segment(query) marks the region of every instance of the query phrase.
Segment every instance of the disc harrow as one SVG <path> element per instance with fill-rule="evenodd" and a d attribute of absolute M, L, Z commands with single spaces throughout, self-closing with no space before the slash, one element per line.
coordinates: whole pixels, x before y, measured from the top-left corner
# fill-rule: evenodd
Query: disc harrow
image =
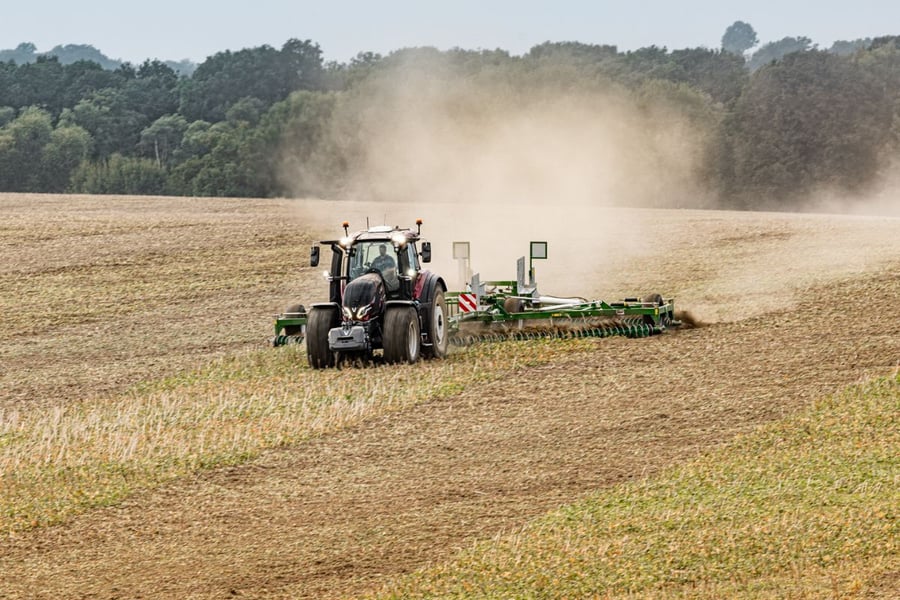
<path fill-rule="evenodd" d="M 449 326 L 452 335 L 450 341 L 454 346 L 466 346 L 481 342 L 513 340 L 558 339 L 622 337 L 641 338 L 661 333 L 681 323 L 674 318 L 674 301 L 657 294 L 627 298 L 615 302 L 543 295 L 536 288 L 533 265 L 528 272 L 528 282 L 525 281 L 525 258 L 518 259 L 516 281 L 480 281 L 479 275 L 474 275 L 465 292 L 446 294 L 451 311 Z M 546 247 L 539 248 L 539 257 L 546 257 Z"/>
<path fill-rule="evenodd" d="M 457 347 L 463 347 L 488 342 L 519 341 L 527 341 L 543 339 L 565 339 L 621 337 L 638 338 L 648 337 L 654 334 L 654 326 L 635 320 L 630 321 L 612 322 L 576 328 L 534 328 L 525 330 L 493 331 L 478 333 L 462 334 L 458 332 L 450 339 L 451 344 Z"/>

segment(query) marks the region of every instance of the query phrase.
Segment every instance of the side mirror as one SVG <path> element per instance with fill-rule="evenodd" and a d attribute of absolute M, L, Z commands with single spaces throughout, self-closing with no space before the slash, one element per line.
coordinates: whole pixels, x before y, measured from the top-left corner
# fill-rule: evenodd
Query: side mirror
<path fill-rule="evenodd" d="M 421 252 L 421 258 L 423 263 L 429 263 L 431 260 L 431 243 L 426 241 L 427 242 L 423 242 Z"/>
<path fill-rule="evenodd" d="M 317 246 L 312 246 L 310 253 L 310 267 L 317 267 L 319 263 L 320 253 L 320 248 Z"/>

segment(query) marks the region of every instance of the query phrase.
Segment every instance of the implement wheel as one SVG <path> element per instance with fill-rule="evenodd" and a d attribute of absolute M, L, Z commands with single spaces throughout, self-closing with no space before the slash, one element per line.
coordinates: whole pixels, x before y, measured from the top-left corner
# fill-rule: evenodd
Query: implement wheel
<path fill-rule="evenodd" d="M 645 322 L 648 326 L 653 327 L 661 326 L 664 329 L 671 324 L 671 319 L 669 313 L 661 311 L 660 310 L 658 322 L 652 317 L 648 315 L 645 316 Z M 662 307 L 666 306 L 666 302 L 661 294 L 655 293 L 642 297 L 642 302 L 646 303 L 650 303 L 656 306 Z"/>
<path fill-rule="evenodd" d="M 287 307 L 284 312 L 285 316 L 305 316 L 306 310 L 302 304 L 295 304 Z M 298 335 L 302 333 L 303 326 L 284 326 L 284 335 Z"/>
<path fill-rule="evenodd" d="M 650 294 L 646 296 L 642 297 L 642 302 L 647 303 L 651 303 L 658 306 L 664 306 L 665 302 L 661 294 L 656 293 L 654 294 Z"/>
<path fill-rule="evenodd" d="M 505 299 L 503 307 L 506 312 L 512 314 L 524 312 L 525 308 L 525 301 L 520 298 L 514 298 L 510 297 Z"/>
<path fill-rule="evenodd" d="M 421 340 L 419 324 L 415 309 L 406 306 L 389 308 L 386 312 L 385 317 L 383 338 L 384 360 L 388 363 L 414 363 L 418 360 L 421 350 Z"/>
<path fill-rule="evenodd" d="M 328 334 L 330 329 L 339 325 L 337 311 L 332 308 L 312 308 L 309 314 L 307 325 L 307 335 L 306 340 L 308 361 L 310 366 L 314 369 L 330 368 L 335 366 L 335 354 L 329 349 Z"/>
<path fill-rule="evenodd" d="M 428 338 L 431 345 L 423 348 L 423 354 L 428 358 L 443 358 L 447 355 L 449 344 L 449 333 L 447 329 L 447 325 L 448 311 L 443 290 L 438 287 L 435 291 L 431 305 L 428 309 L 428 319 L 426 325 L 428 329 Z"/>

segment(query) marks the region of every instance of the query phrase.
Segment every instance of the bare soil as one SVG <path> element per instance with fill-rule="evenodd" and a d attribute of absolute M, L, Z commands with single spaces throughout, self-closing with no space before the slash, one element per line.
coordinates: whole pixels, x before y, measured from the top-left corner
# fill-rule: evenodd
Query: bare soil
<path fill-rule="evenodd" d="M 377 588 L 390 578 L 450 557 L 476 541 L 518 528 L 528 519 L 616 482 L 655 473 L 861 379 L 890 372 L 900 366 L 900 276 L 900 221 L 882 218 L 677 211 L 618 211 L 614 215 L 641 224 L 639 233 L 619 245 L 630 250 L 600 262 L 566 262 L 574 291 L 593 296 L 599 289 L 659 291 L 673 296 L 705 325 L 643 340 L 603 339 L 548 366 L 516 369 L 503 381 L 468 389 L 451 398 L 431 401 L 295 447 L 269 453 L 245 466 L 208 472 L 132 498 L 118 506 L 95 510 L 60 526 L 29 531 L 0 542 L 0 598 L 112 598 L 333 597 L 358 595 Z M 137 352 L 108 343 L 96 322 L 75 316 L 50 323 L 15 317 L 0 338 L 5 404 L 23 407 L 87 398 L 99 389 L 108 393 L 259 341 L 268 331 L 256 312 L 276 309 L 291 297 L 317 289 L 314 272 L 290 267 L 305 261 L 307 236 L 294 243 L 293 231 L 322 231 L 321 213 L 335 214 L 335 203 L 307 202 L 1 197 L 3 258 L 0 268 L 6 314 L 29 310 L 28 281 L 44 291 L 42 306 L 61 306 L 66 297 L 46 291 L 56 274 L 82 269 L 92 277 L 138 277 L 137 272 L 116 270 L 125 252 L 154 287 L 173 263 L 196 269 L 195 277 L 172 276 L 176 289 L 160 289 L 157 310 L 126 294 L 124 315 L 141 317 L 129 332 L 153 341 Z M 86 235 L 102 223 L 131 222 L 127 232 Z M 41 229 L 43 216 L 65 214 L 57 228 Z M 190 247 L 177 223 L 193 232 Z M 187 294 L 189 279 L 198 282 L 198 292 Z M 566 275 L 547 266 L 551 280 Z M 84 217 L 74 232 L 67 223 Z M 448 209 L 429 207 L 436 216 Z"/>

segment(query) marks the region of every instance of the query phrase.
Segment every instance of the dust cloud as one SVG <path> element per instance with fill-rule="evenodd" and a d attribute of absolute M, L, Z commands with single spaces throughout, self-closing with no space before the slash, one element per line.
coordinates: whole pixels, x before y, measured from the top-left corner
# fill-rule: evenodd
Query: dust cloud
<path fill-rule="evenodd" d="M 800 204 L 802 210 L 809 212 L 892 217 L 900 217 L 900 157 L 891 158 L 887 165 L 882 171 L 879 178 L 867 190 L 857 193 L 851 193 L 826 188 L 817 190 L 808 196 L 805 202 Z"/>
<path fill-rule="evenodd" d="M 342 183 L 343 215 L 332 217 L 332 227 L 344 218 L 354 218 L 353 229 L 377 223 L 408 226 L 419 216 L 427 221 L 423 232 L 435 245 L 435 270 L 451 274 L 456 288 L 459 265 L 449 257 L 452 241 L 470 241 L 473 267 L 485 279 L 514 279 L 516 258 L 527 254 L 529 240 L 548 241 L 551 261 L 535 264 L 542 290 L 557 294 L 578 294 L 584 277 L 600 278 L 659 244 L 642 233 L 651 211 L 626 210 L 622 207 L 697 207 L 712 204 L 701 173 L 709 132 L 689 115 L 694 108 L 678 86 L 658 84 L 631 90 L 606 81 L 587 83 L 550 66 L 527 73 L 481 70 L 468 74 L 463 66 L 424 61 L 419 56 L 372 76 L 345 97 L 336 110 L 330 143 L 347 158 L 347 179 Z"/>
<path fill-rule="evenodd" d="M 304 217 L 329 235 L 338 235 L 340 221 L 349 220 L 353 231 L 374 223 L 412 227 L 416 218 L 424 219 L 423 236 L 434 244 L 432 270 L 443 275 L 451 289 L 463 289 L 463 266 L 450 254 L 454 240 L 471 242 L 471 270 L 486 280 L 515 279 L 517 257 L 527 256 L 531 239 L 549 242 L 549 260 L 534 262 L 541 293 L 611 300 L 654 292 L 677 297 L 680 308 L 689 309 L 699 322 L 734 321 L 790 307 L 836 277 L 851 277 L 855 273 L 892 267 L 900 257 L 895 219 L 698 210 L 715 208 L 703 170 L 712 134 L 696 114 L 696 101 L 677 87 L 659 84 L 632 90 L 607 82 L 572 85 L 569 75 L 548 70 L 509 78 L 503 72 L 466 74 L 463 69 L 442 63 L 402 65 L 370 78 L 337 107 L 331 141 L 347 159 L 347 178 L 342 185 L 344 200 L 303 206 Z M 820 194 L 806 208 L 822 212 L 872 212 L 882 203 L 889 207 L 900 184 L 898 169 L 897 184 L 864 201 Z"/>

